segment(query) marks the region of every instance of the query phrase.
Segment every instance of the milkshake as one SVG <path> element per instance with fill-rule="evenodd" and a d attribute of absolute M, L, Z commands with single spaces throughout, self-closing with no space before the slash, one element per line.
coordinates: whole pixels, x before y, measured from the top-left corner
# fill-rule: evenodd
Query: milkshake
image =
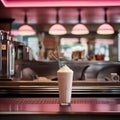
<path fill-rule="evenodd" d="M 73 71 L 66 65 L 64 65 L 64 66 L 60 68 L 57 72 L 58 79 L 59 93 L 60 105 L 70 105 L 71 101 L 71 97 L 72 87 L 73 75 Z"/>

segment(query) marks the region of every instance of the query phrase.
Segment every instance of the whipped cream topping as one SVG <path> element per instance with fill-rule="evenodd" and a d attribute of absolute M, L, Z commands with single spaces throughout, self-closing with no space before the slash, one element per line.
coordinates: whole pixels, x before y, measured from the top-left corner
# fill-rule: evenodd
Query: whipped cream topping
<path fill-rule="evenodd" d="M 66 65 L 64 65 L 64 66 L 60 68 L 57 72 L 74 72 Z"/>

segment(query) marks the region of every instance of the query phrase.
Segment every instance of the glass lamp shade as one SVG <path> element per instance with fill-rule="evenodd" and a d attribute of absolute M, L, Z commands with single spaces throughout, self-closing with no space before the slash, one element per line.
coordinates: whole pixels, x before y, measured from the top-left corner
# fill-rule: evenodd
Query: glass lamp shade
<path fill-rule="evenodd" d="M 75 25 L 72 29 L 71 33 L 77 35 L 82 35 L 89 34 L 89 30 L 88 29 L 85 25 L 81 24 L 76 24 L 78 25 Z"/>
<path fill-rule="evenodd" d="M 103 24 L 102 25 L 98 27 L 97 32 L 97 34 L 105 35 L 114 34 L 114 30 L 112 26 L 108 24 L 105 23 Z"/>
<path fill-rule="evenodd" d="M 11 30 L 11 34 L 15 36 L 16 36 L 20 35 L 18 34 L 18 30 Z"/>
<path fill-rule="evenodd" d="M 18 34 L 22 36 L 28 36 L 35 35 L 35 30 L 30 26 L 26 24 L 24 25 L 22 25 L 18 30 Z"/>
<path fill-rule="evenodd" d="M 54 24 L 54 25 L 50 27 L 49 32 L 49 34 L 54 35 L 63 35 L 67 33 L 67 31 L 63 25 L 59 24 Z"/>

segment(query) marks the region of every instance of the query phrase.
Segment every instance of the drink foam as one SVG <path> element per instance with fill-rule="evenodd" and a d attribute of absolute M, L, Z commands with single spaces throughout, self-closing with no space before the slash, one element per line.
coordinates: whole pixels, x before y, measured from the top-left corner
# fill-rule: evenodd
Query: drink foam
<path fill-rule="evenodd" d="M 59 69 L 58 72 L 74 72 L 66 65 L 65 65 Z"/>

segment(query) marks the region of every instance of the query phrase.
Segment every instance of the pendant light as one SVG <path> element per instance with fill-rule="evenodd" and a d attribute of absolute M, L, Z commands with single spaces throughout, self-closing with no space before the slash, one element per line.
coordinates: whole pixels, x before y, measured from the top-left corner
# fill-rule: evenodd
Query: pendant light
<path fill-rule="evenodd" d="M 31 26 L 27 24 L 27 16 L 25 11 L 24 21 L 24 25 L 20 26 L 18 30 L 18 34 L 22 36 L 28 36 L 35 35 L 35 31 Z"/>
<path fill-rule="evenodd" d="M 75 25 L 72 29 L 71 33 L 75 35 L 82 35 L 89 34 L 89 30 L 88 29 L 85 25 L 80 23 L 81 19 L 80 14 L 80 9 L 78 9 L 78 13 L 79 13 L 78 15 L 78 19 L 79 23 Z"/>
<path fill-rule="evenodd" d="M 105 23 L 99 26 L 97 30 L 97 34 L 106 35 L 114 34 L 114 30 L 112 26 L 110 24 L 106 23 L 107 21 L 107 16 L 106 11 L 107 13 L 107 8 L 104 9 L 105 13 Z"/>
<path fill-rule="evenodd" d="M 49 30 L 49 34 L 54 35 L 63 35 L 67 33 L 67 31 L 65 27 L 63 25 L 59 24 L 59 12 L 57 8 L 56 12 L 57 10 L 56 17 L 56 21 L 57 23 L 51 26 Z"/>

